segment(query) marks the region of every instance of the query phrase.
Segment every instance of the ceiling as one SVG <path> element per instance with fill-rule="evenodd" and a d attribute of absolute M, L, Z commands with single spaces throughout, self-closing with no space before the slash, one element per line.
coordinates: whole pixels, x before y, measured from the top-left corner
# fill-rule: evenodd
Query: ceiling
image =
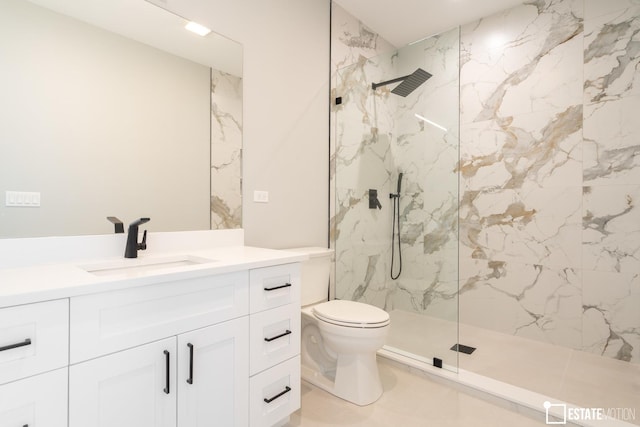
<path fill-rule="evenodd" d="M 402 47 L 414 41 L 451 29 L 455 27 L 521 4 L 524 0 L 382 0 L 333 0 L 338 4 L 396 47 Z"/>
<path fill-rule="evenodd" d="M 211 33 L 205 37 L 200 37 L 185 30 L 186 18 L 194 15 L 193 11 L 174 10 L 168 13 L 165 0 L 156 1 L 130 0 L 28 0 L 40 6 L 160 49 L 173 54 L 237 76 L 242 76 L 242 45 L 218 34 Z M 184 8 L 191 3 L 177 0 L 170 4 Z M 160 7 L 155 3 L 161 3 Z"/>

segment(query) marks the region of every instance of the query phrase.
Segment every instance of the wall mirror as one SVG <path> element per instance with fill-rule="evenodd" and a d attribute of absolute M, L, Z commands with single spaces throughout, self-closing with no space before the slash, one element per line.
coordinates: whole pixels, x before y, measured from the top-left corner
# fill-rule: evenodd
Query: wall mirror
<path fill-rule="evenodd" d="M 179 231 L 241 227 L 242 79 L 242 45 L 213 32 L 203 37 L 184 30 L 188 19 L 176 11 L 168 12 L 165 0 L 0 0 L 0 142 L 0 238 L 82 235 L 114 233 L 115 228 L 106 217 L 115 216 L 127 224 L 140 217 L 152 218 L 146 226 L 150 231 Z"/>

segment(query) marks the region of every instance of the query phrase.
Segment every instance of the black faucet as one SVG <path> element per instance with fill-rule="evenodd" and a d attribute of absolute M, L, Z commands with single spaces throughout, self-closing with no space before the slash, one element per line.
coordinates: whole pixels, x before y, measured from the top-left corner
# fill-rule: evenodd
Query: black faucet
<path fill-rule="evenodd" d="M 126 245 L 125 252 L 125 258 L 137 258 L 137 250 L 146 250 L 146 238 L 147 230 L 144 230 L 142 242 L 138 244 L 138 227 L 146 222 L 150 221 L 150 218 L 140 218 L 129 225 Z"/>

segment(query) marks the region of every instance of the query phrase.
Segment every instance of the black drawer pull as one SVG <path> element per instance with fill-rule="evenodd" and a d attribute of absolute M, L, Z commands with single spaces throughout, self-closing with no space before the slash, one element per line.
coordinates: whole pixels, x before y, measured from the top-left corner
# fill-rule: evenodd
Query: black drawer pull
<path fill-rule="evenodd" d="M 277 399 L 292 390 L 291 389 L 289 386 L 286 386 L 284 391 L 283 391 L 276 395 L 271 398 L 263 398 L 264 402 L 269 403 Z"/>
<path fill-rule="evenodd" d="M 270 342 L 277 339 L 288 335 L 292 333 L 290 330 L 286 330 L 285 332 L 279 335 L 269 338 L 265 338 L 263 339 L 267 342 Z"/>
<path fill-rule="evenodd" d="M 263 287 L 264 291 L 271 291 L 288 287 L 291 287 L 292 285 L 291 283 L 287 283 L 285 284 L 280 286 L 272 287 Z"/>
<path fill-rule="evenodd" d="M 31 339 L 27 338 L 22 342 L 5 346 L 1 347 L 0 348 L 0 352 L 17 348 L 30 345 L 32 344 Z"/>
<path fill-rule="evenodd" d="M 193 344 L 189 343 L 187 345 L 189 348 L 190 355 L 189 356 L 189 378 L 185 381 L 189 384 L 193 384 L 193 366 L 194 348 Z"/>
<path fill-rule="evenodd" d="M 170 355 L 169 351 L 165 350 L 164 351 L 165 358 L 166 364 L 166 386 L 164 389 L 164 393 L 166 394 L 170 394 Z"/>

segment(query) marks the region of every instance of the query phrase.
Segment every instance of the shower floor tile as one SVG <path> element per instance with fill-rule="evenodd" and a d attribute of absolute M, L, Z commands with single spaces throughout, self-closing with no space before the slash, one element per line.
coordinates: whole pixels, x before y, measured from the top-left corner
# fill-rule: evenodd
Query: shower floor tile
<path fill-rule="evenodd" d="M 635 420 L 626 420 L 640 426 L 640 364 L 629 363 L 555 345 L 500 333 L 460 323 L 459 341 L 457 341 L 455 323 L 419 314 L 402 311 L 391 311 L 392 328 L 388 343 L 393 347 L 405 350 L 429 360 L 433 357 L 444 358 L 445 362 L 451 365 L 452 356 L 446 353 L 458 354 L 459 368 L 584 407 L 621 408 L 634 408 L 637 415 Z M 478 348 L 470 355 L 454 352 L 448 349 L 456 342 Z"/>

